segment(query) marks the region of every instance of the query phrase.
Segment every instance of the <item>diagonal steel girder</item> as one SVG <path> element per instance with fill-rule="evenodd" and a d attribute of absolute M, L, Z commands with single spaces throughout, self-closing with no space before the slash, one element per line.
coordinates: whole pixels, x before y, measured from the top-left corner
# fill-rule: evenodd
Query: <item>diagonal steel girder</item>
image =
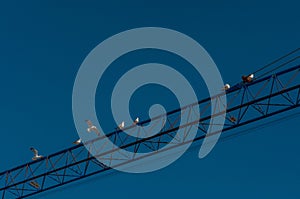
<path fill-rule="evenodd" d="M 0 173 L 0 196 L 3 198 L 24 198 L 100 173 L 110 170 L 114 167 L 123 165 L 137 160 L 135 156 L 124 156 L 119 165 L 104 165 L 100 159 L 107 160 L 110 154 L 118 152 L 122 148 L 136 153 L 141 152 L 145 153 L 145 157 L 156 154 L 160 149 L 167 150 L 205 138 L 209 125 L 222 125 L 215 123 L 210 123 L 212 118 L 220 116 L 224 113 L 220 111 L 222 106 L 226 108 L 226 115 L 224 127 L 222 132 L 230 134 L 230 130 L 297 108 L 300 104 L 300 80 L 299 75 L 300 69 L 299 65 L 283 71 L 254 81 L 250 83 L 240 83 L 234 86 L 229 90 L 211 98 L 207 98 L 195 103 L 153 118 L 128 127 L 122 130 L 117 130 L 106 135 L 113 143 L 119 147 L 104 151 L 100 150 L 93 145 L 105 137 L 99 137 L 86 143 L 71 147 L 47 156 L 39 160 L 30 162 L 6 171 Z M 135 131 L 146 134 L 149 133 L 143 127 L 152 121 L 153 127 L 159 126 L 161 130 L 156 135 L 146 138 L 136 138 L 124 133 L 123 131 Z M 176 139 L 176 131 L 182 128 L 187 135 L 189 133 L 192 125 L 197 125 L 198 131 L 195 140 Z M 86 148 L 90 150 L 98 150 L 96 154 L 96 158 L 90 154 Z M 222 103 L 221 96 L 227 94 L 227 104 Z M 188 119 L 180 125 L 180 120 L 184 114 Z M 211 107 L 211 100 L 215 100 L 216 107 Z M 171 147 L 163 149 L 167 144 L 171 144 Z M 201 110 L 195 110 L 197 106 Z"/>

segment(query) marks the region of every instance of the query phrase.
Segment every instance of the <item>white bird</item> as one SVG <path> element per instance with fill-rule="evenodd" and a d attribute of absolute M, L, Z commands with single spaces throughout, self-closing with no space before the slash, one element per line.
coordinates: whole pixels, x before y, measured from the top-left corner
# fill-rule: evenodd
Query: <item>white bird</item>
<path fill-rule="evenodd" d="M 135 126 L 138 122 L 139 124 L 139 117 L 138 117 L 134 120 L 133 124 L 134 123 Z"/>
<path fill-rule="evenodd" d="M 77 145 L 81 143 L 82 142 L 81 138 L 73 142 L 73 144 Z"/>
<path fill-rule="evenodd" d="M 123 121 L 118 125 L 118 129 L 122 130 L 125 126 L 125 122 Z"/>
<path fill-rule="evenodd" d="M 34 157 L 33 155 L 32 160 L 37 160 L 43 158 L 43 156 L 38 154 L 38 150 L 32 147 L 29 149 L 34 153 Z"/>
<path fill-rule="evenodd" d="M 223 88 L 224 91 L 225 89 L 225 91 L 229 89 L 230 89 L 230 85 L 229 84 L 225 84 Z"/>
<path fill-rule="evenodd" d="M 87 131 L 87 132 L 91 133 L 89 132 L 95 132 L 99 137 L 100 135 L 100 133 L 96 126 L 94 126 L 90 120 L 85 120 L 88 126 Z"/>

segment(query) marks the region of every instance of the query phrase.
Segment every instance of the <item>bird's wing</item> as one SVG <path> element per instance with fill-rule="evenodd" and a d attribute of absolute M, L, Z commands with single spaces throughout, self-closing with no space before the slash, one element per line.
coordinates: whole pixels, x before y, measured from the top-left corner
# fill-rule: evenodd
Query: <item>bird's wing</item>
<path fill-rule="evenodd" d="M 100 135 L 100 131 L 96 128 L 93 129 L 96 134 L 99 135 Z"/>
<path fill-rule="evenodd" d="M 90 120 L 86 120 L 86 122 L 88 125 L 88 127 L 92 127 L 93 125 L 91 121 Z"/>
<path fill-rule="evenodd" d="M 30 149 L 34 154 L 36 157 L 38 154 L 38 150 L 32 147 Z"/>

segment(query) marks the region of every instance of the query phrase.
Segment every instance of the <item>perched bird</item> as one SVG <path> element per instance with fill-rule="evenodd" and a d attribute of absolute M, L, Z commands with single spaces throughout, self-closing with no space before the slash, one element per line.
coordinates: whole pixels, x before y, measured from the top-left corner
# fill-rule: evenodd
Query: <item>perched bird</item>
<path fill-rule="evenodd" d="M 230 85 L 229 84 L 225 84 L 223 88 L 223 90 L 227 91 L 228 90 L 230 89 Z"/>
<path fill-rule="evenodd" d="M 138 117 L 134 120 L 133 124 L 136 125 L 138 122 L 139 124 L 139 117 Z"/>
<path fill-rule="evenodd" d="M 73 144 L 77 145 L 81 143 L 82 142 L 81 138 L 73 142 Z"/>
<path fill-rule="evenodd" d="M 118 125 L 118 129 L 122 130 L 122 128 L 123 130 L 125 126 L 125 122 L 123 121 Z"/>
<path fill-rule="evenodd" d="M 100 135 L 100 133 L 96 126 L 94 126 L 90 120 L 85 120 L 88 126 L 87 131 L 87 132 L 91 133 L 89 132 L 95 132 L 99 137 Z"/>
<path fill-rule="evenodd" d="M 34 157 L 33 155 L 32 160 L 37 160 L 41 158 L 43 158 L 43 156 L 38 154 L 38 150 L 34 149 L 36 148 L 31 147 L 30 150 L 34 153 Z"/>
<path fill-rule="evenodd" d="M 242 78 L 243 82 L 245 83 L 249 83 L 253 81 L 254 75 L 255 74 L 251 74 L 247 76 L 243 75 Z"/>

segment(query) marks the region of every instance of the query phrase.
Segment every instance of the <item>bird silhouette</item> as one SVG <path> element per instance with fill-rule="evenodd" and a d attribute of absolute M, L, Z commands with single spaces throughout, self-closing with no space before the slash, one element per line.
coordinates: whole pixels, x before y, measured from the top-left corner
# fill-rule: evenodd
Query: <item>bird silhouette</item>
<path fill-rule="evenodd" d="M 92 120 L 85 120 L 88 126 L 87 131 L 87 132 L 91 133 L 89 132 L 95 132 L 99 137 L 100 135 L 100 133 L 96 126 L 94 126 L 92 122 L 90 121 Z"/>

